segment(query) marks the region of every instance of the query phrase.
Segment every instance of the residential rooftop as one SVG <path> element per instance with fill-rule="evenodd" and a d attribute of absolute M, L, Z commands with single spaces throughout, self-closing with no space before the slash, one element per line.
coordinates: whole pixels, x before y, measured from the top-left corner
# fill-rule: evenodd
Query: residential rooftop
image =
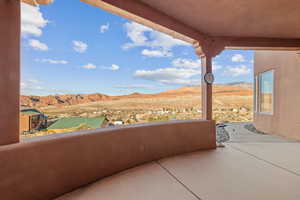
<path fill-rule="evenodd" d="M 21 112 L 21 114 L 28 115 L 39 115 L 42 113 L 36 109 L 23 109 L 19 112 Z"/>
<path fill-rule="evenodd" d="M 89 127 L 94 129 L 97 128 L 101 128 L 101 127 L 103 123 L 106 119 L 105 117 L 67 117 L 65 118 L 61 118 L 48 127 L 48 130 L 61 129 L 68 129 L 72 128 L 77 127 L 83 124 Z"/>

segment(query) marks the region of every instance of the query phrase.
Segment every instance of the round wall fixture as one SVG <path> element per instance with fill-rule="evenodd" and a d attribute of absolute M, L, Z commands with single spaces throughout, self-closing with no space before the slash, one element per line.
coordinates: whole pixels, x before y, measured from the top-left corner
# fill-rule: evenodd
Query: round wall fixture
<path fill-rule="evenodd" d="M 204 79 L 207 84 L 213 84 L 214 80 L 214 75 L 211 73 L 207 73 L 204 75 Z"/>

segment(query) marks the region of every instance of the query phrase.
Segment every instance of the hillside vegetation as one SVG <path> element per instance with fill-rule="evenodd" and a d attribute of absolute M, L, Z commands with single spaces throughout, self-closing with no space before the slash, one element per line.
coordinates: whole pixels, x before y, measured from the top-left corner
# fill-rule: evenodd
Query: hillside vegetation
<path fill-rule="evenodd" d="M 63 117 L 71 117 L 75 116 L 88 117 L 106 117 L 110 123 L 121 121 L 125 124 L 145 123 L 158 121 L 177 120 L 201 119 L 202 115 L 201 106 L 201 88 L 198 86 L 189 86 L 171 90 L 155 94 L 146 94 L 134 93 L 129 95 L 117 96 L 111 96 L 100 94 L 70 95 L 55 95 L 42 97 L 22 96 L 21 101 L 21 105 L 28 107 L 36 107 L 47 115 L 51 119 L 55 119 Z M 253 113 L 253 92 L 251 88 L 243 87 L 239 87 L 228 85 L 217 85 L 213 87 L 213 117 L 218 122 L 232 121 L 237 122 L 252 121 Z"/>

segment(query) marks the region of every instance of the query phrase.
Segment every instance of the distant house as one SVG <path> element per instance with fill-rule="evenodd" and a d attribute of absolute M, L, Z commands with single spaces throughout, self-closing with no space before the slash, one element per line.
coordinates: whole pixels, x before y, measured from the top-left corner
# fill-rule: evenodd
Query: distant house
<path fill-rule="evenodd" d="M 50 126 L 48 127 L 48 131 L 62 132 L 66 132 L 74 130 L 93 129 L 106 127 L 108 120 L 104 117 L 91 117 L 93 118 L 85 117 L 71 117 L 67 118 L 61 118 L 59 119 Z"/>
<path fill-rule="evenodd" d="M 20 131 L 21 133 L 25 132 L 29 132 L 35 130 L 39 130 L 47 127 L 47 120 L 48 118 L 43 113 L 36 109 L 22 109 L 20 112 Z"/>
<path fill-rule="evenodd" d="M 123 125 L 125 123 L 121 120 L 117 120 L 119 121 L 115 121 L 114 120 L 113 125 L 119 126 L 117 125 Z"/>

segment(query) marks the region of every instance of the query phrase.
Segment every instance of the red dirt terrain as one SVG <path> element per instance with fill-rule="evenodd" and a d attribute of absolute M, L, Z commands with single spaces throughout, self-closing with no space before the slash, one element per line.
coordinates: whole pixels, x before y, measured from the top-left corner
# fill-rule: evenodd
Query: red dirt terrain
<path fill-rule="evenodd" d="M 60 95 L 38 96 L 27 96 L 21 95 L 21 107 L 34 107 L 57 106 L 61 106 L 83 104 L 93 102 L 104 101 L 108 101 L 124 99 L 131 98 L 164 98 L 184 96 L 199 96 L 201 93 L 201 88 L 198 86 L 187 86 L 178 89 L 174 89 L 159 93 L 155 94 L 149 94 L 133 93 L 128 95 L 116 96 L 110 96 L 103 94 L 98 93 L 94 94 L 72 94 Z M 225 85 L 215 85 L 213 89 L 213 95 L 218 96 L 252 96 L 252 90 L 251 88 L 231 86 Z"/>

